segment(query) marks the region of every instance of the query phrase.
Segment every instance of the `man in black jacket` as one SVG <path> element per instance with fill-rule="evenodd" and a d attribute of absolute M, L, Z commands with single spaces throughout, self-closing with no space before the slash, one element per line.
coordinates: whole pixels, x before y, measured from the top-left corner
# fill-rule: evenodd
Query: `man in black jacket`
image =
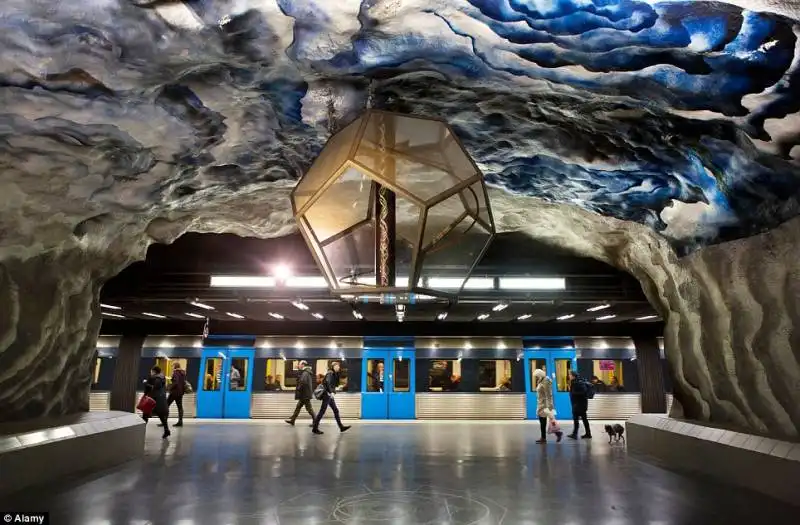
<path fill-rule="evenodd" d="M 588 384 L 573 370 L 569 370 L 570 384 L 570 398 L 574 425 L 572 433 L 567 436 L 572 439 L 577 439 L 579 428 L 579 420 L 582 420 L 585 432 L 581 439 L 591 439 L 592 437 L 587 415 L 588 407 Z"/>
<path fill-rule="evenodd" d="M 311 400 L 313 393 L 313 377 L 311 369 L 307 362 L 303 360 L 299 365 L 301 369 L 300 376 L 298 377 L 295 395 L 297 402 L 294 412 L 290 419 L 284 421 L 293 426 L 303 406 L 310 415 L 313 421 L 315 418 L 315 414 L 311 405 Z"/>
<path fill-rule="evenodd" d="M 334 398 L 336 390 L 339 384 L 339 374 L 340 366 L 339 362 L 334 361 L 327 373 L 322 383 L 323 387 L 322 404 L 320 411 L 314 420 L 312 431 L 315 434 L 324 434 L 319 428 L 319 424 L 328 406 L 330 406 L 334 414 L 337 423 L 342 433 L 350 428 L 350 426 L 345 426 L 341 421 L 339 411 Z"/>

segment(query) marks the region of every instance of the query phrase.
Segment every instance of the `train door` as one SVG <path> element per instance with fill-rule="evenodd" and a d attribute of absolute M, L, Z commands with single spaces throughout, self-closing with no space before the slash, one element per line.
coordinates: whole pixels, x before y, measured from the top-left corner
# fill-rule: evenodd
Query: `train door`
<path fill-rule="evenodd" d="M 362 419 L 415 419 L 415 363 L 413 350 L 370 350 L 364 350 L 363 356 L 362 375 Z"/>
<path fill-rule="evenodd" d="M 249 418 L 252 392 L 252 372 L 255 353 L 255 349 L 207 348 L 202 351 L 200 372 L 197 383 L 197 418 Z"/>
<path fill-rule="evenodd" d="M 526 390 L 527 394 L 526 405 L 527 419 L 534 419 L 538 418 L 536 407 L 537 399 L 534 373 L 537 368 L 543 369 L 551 379 L 553 383 L 554 406 L 557 413 L 557 418 L 561 420 L 568 420 L 572 418 L 571 404 L 569 398 L 569 385 L 568 372 L 572 369 L 577 369 L 575 350 L 525 350 Z"/>

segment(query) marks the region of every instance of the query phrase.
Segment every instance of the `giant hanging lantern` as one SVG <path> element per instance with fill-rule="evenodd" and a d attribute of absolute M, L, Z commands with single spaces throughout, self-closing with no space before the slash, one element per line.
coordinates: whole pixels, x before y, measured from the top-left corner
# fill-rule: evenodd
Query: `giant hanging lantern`
<path fill-rule="evenodd" d="M 414 294 L 447 296 L 459 293 L 496 232 L 482 174 L 466 152 L 450 127 L 443 121 L 368 109 L 362 116 L 331 137 L 310 169 L 301 179 L 291 194 L 293 209 L 299 228 L 334 294 L 374 294 L 401 302 L 405 298 L 413 300 Z M 437 290 L 437 283 L 447 285 Z"/>

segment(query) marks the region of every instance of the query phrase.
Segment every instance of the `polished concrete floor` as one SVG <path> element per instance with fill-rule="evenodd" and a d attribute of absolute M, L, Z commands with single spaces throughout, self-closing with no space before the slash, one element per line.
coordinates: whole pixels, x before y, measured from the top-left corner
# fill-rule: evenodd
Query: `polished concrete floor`
<path fill-rule="evenodd" d="M 762 496 L 669 472 L 628 457 L 624 445 L 610 445 L 598 427 L 594 440 L 536 445 L 537 427 L 531 423 L 378 423 L 356 422 L 351 430 L 341 435 L 330 421 L 322 426 L 326 434 L 314 437 L 305 423 L 294 427 L 272 422 L 214 423 L 193 422 L 174 430 L 169 441 L 162 441 L 153 421 L 148 429 L 145 458 L 87 479 L 24 494 L 2 504 L 1 509 L 49 511 L 51 524 L 137 524 L 214 525 L 237 524 L 527 524 L 590 525 L 633 524 L 725 524 L 786 523 L 794 520 L 800 510 Z"/>

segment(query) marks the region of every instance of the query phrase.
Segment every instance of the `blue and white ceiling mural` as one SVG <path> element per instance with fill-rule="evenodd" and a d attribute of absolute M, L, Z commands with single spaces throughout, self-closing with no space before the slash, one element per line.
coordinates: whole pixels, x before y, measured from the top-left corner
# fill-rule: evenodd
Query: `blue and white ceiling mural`
<path fill-rule="evenodd" d="M 449 119 L 493 186 L 646 224 L 670 239 L 681 254 L 706 244 L 758 233 L 800 213 L 800 28 L 795 2 L 737 0 L 733 2 L 570 0 L 132 0 L 3 0 L 0 18 L 0 170 L 5 176 L 36 177 L 45 170 L 79 181 L 104 180 L 91 198 L 136 209 L 136 199 L 178 199 L 218 188 L 300 176 L 324 143 L 331 128 L 355 117 L 366 105 Z"/>

